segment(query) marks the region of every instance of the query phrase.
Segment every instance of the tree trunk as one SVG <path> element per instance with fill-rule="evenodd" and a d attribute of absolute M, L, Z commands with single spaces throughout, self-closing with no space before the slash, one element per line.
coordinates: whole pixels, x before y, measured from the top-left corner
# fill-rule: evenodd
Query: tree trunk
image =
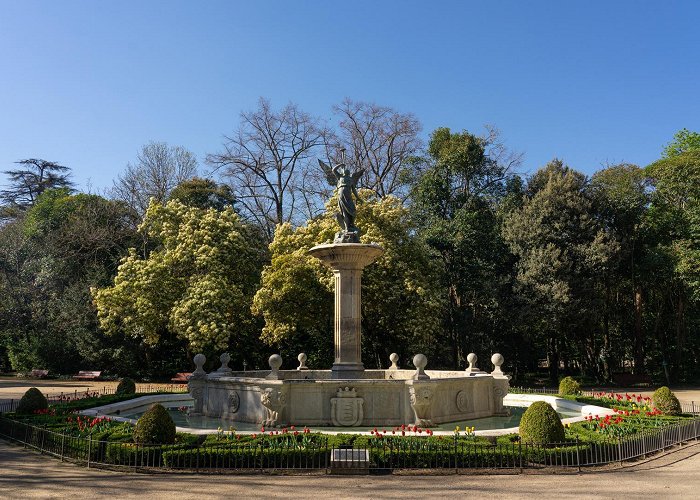
<path fill-rule="evenodd" d="M 685 302 L 683 292 L 681 288 L 676 311 L 676 321 L 675 330 L 676 344 L 674 370 L 674 378 L 678 380 L 682 372 L 683 358 L 683 354 L 685 343 L 685 333 L 684 322 Z"/>
<path fill-rule="evenodd" d="M 559 353 L 556 340 L 554 337 L 550 337 L 548 344 L 548 353 L 549 369 L 550 381 L 553 386 L 558 386 L 559 380 Z"/>
<path fill-rule="evenodd" d="M 644 338 L 642 326 L 642 312 L 643 302 L 641 285 L 636 285 L 634 292 L 634 365 L 634 374 L 640 374 L 644 372 Z"/>

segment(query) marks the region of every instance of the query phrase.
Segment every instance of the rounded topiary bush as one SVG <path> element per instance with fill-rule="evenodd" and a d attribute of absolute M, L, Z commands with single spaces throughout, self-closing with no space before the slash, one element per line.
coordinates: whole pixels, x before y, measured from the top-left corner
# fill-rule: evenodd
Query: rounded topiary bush
<path fill-rule="evenodd" d="M 527 443 L 538 444 L 559 443 L 563 441 L 565 433 L 564 428 L 558 415 L 554 409 L 547 403 L 543 401 L 536 401 L 529 406 L 522 417 L 519 428 L 519 434 L 522 442 Z"/>
<path fill-rule="evenodd" d="M 37 388 L 33 387 L 28 389 L 22 397 L 15 411 L 19 414 L 29 414 L 33 413 L 37 410 L 48 409 L 48 403 L 44 395 Z"/>
<path fill-rule="evenodd" d="M 175 441 L 176 429 L 174 422 L 166 409 L 161 404 L 153 404 L 138 420 L 133 433 L 133 439 L 136 443 L 149 444 L 170 444 Z"/>
<path fill-rule="evenodd" d="M 682 412 L 680 402 L 671 390 L 668 387 L 664 386 L 656 390 L 653 395 L 652 398 L 654 406 L 660 411 L 668 415 L 680 415 Z"/>
<path fill-rule="evenodd" d="M 116 390 L 116 394 L 120 395 L 124 395 L 135 394 L 136 390 L 136 385 L 134 381 L 130 378 L 123 378 L 119 383 Z"/>
<path fill-rule="evenodd" d="M 576 395 L 580 394 L 581 390 L 580 384 L 576 380 L 569 376 L 563 378 L 560 382 L 559 387 L 559 395 L 565 396 L 568 395 Z"/>

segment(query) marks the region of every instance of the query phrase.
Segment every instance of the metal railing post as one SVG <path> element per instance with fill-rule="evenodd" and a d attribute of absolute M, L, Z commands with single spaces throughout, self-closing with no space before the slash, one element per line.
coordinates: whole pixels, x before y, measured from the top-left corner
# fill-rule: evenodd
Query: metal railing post
<path fill-rule="evenodd" d="M 623 463 L 622 456 L 622 447 L 621 438 L 619 438 L 617 439 L 618 445 L 618 457 L 619 465 L 622 466 L 622 461 Z"/>
<path fill-rule="evenodd" d="M 455 474 L 458 474 L 458 465 L 457 444 L 458 444 L 457 440 L 457 436 L 455 433 L 453 443 L 454 441 L 454 458 Z"/>
<path fill-rule="evenodd" d="M 65 437 L 65 433 L 62 433 L 61 448 L 60 458 L 62 463 L 64 459 L 64 455 Z"/>
<path fill-rule="evenodd" d="M 522 448 L 522 441 L 520 440 L 518 441 L 519 453 L 519 466 L 520 472 L 522 475 L 523 469 Z"/>
<path fill-rule="evenodd" d="M 88 445 L 87 464 L 87 468 L 90 468 L 91 453 L 92 441 L 91 437 L 91 433 L 89 433 L 88 438 Z"/>
<path fill-rule="evenodd" d="M 576 437 L 576 450 L 577 466 L 578 472 L 581 472 L 580 456 L 579 443 L 579 438 L 577 434 Z"/>

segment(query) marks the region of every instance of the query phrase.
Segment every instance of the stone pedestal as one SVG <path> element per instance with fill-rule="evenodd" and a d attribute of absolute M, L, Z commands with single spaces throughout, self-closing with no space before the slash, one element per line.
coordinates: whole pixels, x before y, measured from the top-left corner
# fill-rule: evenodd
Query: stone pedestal
<path fill-rule="evenodd" d="M 332 378 L 339 379 L 360 378 L 364 369 L 361 359 L 361 277 L 363 268 L 376 260 L 384 251 L 381 247 L 375 244 L 343 243 L 314 246 L 309 250 L 309 254 L 319 259 L 326 265 L 332 269 L 335 277 L 335 305 L 334 328 L 335 361 L 332 368 Z"/>

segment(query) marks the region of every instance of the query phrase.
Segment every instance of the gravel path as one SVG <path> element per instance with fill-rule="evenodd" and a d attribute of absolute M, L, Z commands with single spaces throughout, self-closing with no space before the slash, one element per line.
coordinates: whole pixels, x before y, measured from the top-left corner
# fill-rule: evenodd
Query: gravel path
<path fill-rule="evenodd" d="M 700 487 L 700 444 L 691 444 L 660 457 L 627 467 L 595 472 L 556 474 L 490 475 L 402 476 L 360 476 L 352 477 L 332 476 L 234 475 L 140 474 L 91 469 L 61 462 L 0 440 L 0 497 L 9 499 L 82 497 L 87 498 L 232 498 L 257 499 L 307 497 L 346 499 L 362 499 L 451 498 L 470 497 L 484 499 L 524 498 L 553 499 L 620 498 L 696 498 Z"/>

